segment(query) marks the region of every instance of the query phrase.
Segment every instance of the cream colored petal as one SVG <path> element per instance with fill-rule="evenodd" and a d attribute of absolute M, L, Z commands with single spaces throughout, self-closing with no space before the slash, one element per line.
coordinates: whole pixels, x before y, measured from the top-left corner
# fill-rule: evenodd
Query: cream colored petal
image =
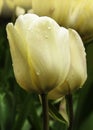
<path fill-rule="evenodd" d="M 39 17 L 37 15 L 28 13 L 29 14 L 21 15 L 17 18 L 17 19 L 15 23 L 15 27 L 20 34 L 22 34 L 23 37 L 26 38 L 27 33 L 32 25 L 32 23 Z"/>
<path fill-rule="evenodd" d="M 71 29 L 69 29 L 69 40 L 70 48 L 71 62 L 69 72 L 65 81 L 65 82 L 51 91 L 49 92 L 48 97 L 48 98 L 52 99 L 56 99 L 61 97 L 83 86 L 84 82 L 86 81 L 87 75 L 86 59 L 85 47 L 84 49 L 84 47 L 81 39 L 77 33 L 77 32 Z"/>
<path fill-rule="evenodd" d="M 32 9 L 35 11 L 33 12 L 41 16 L 49 16 L 56 20 L 60 25 L 61 22 L 61 26 L 64 21 L 66 22 L 67 21 L 67 17 L 65 16 L 67 16 L 69 12 L 69 8 L 67 7 L 69 7 L 69 3 L 71 3 L 71 1 L 65 1 L 67 0 L 63 1 L 63 5 L 62 2 L 62 0 L 51 0 L 47 2 L 47 0 L 38 0 L 40 1 L 36 0 L 32 0 Z M 43 4 L 40 4 L 41 3 Z"/>
<path fill-rule="evenodd" d="M 81 36 L 84 42 L 85 43 L 89 41 L 93 40 L 93 1 L 91 0 L 68 0 L 70 1 L 66 0 L 65 1 L 63 0 L 51 0 L 47 2 L 47 0 L 32 0 L 32 8 L 34 12 L 35 13 L 41 16 L 49 16 L 56 20 L 60 25 L 65 27 L 68 28 L 72 28 L 76 30 Z"/>
<path fill-rule="evenodd" d="M 32 7 L 32 0 L 15 0 L 15 2 L 16 6 L 20 6 L 26 9 L 28 9 Z"/>
<path fill-rule="evenodd" d="M 13 26 L 14 25 L 10 23 L 10 24 L 7 25 L 7 29 L 6 27 L 9 42 L 12 59 L 14 72 L 14 73 L 17 81 L 20 86 L 25 89 L 31 91 L 35 89 L 33 88 L 31 83 L 29 71 L 29 67 L 26 59 L 26 47 L 24 51 L 24 47 L 23 45 L 25 44 L 24 41 L 25 43 L 24 39 L 22 39 L 20 35 Z"/>
<path fill-rule="evenodd" d="M 51 0 L 47 2 L 47 0 L 42 1 L 44 0 L 32 0 L 32 8 L 37 15 L 38 13 L 39 17 L 41 15 L 42 16 L 47 14 L 47 16 L 51 16 L 52 13 L 54 9 L 54 5 L 53 7 L 54 3 L 53 5 L 54 1 L 55 0 Z M 42 3 L 42 4 L 41 5 L 41 3 Z"/>
<path fill-rule="evenodd" d="M 86 80 L 87 76 L 87 72 L 86 61 L 86 56 L 85 49 L 83 45 L 83 43 L 77 32 L 75 30 L 69 29 L 70 39 L 69 43 L 70 42 L 71 58 L 71 65 L 67 80 L 67 81 L 69 85 L 71 90 L 73 90 L 82 86 Z"/>
<path fill-rule="evenodd" d="M 19 16 L 25 14 L 25 9 L 19 6 L 17 6 L 15 10 L 16 17 L 17 16 Z"/>
<path fill-rule="evenodd" d="M 58 24 L 53 20 L 51 18 L 45 17 L 39 17 L 33 24 L 27 35 L 28 37 L 28 62 L 30 66 L 31 70 L 30 72 L 32 76 L 33 85 L 41 87 L 41 90 L 44 91 L 48 91 L 50 90 L 59 84 L 61 84 L 65 79 L 69 70 L 70 62 L 70 56 L 68 38 L 69 38 L 67 29 L 61 28 L 60 28 Z"/>
<path fill-rule="evenodd" d="M 6 0 L 6 2 L 7 6 L 11 9 L 13 9 L 17 6 L 20 6 L 24 8 L 24 9 L 28 9 L 32 7 L 32 1 L 30 0 L 25 0 L 27 1 L 23 0 Z"/>
<path fill-rule="evenodd" d="M 85 0 L 83 1 L 79 1 L 78 3 L 78 1 L 71 5 L 70 12 L 68 17 L 69 17 L 68 21 L 68 25 L 73 27 L 74 28 L 83 36 L 87 34 L 88 35 L 90 35 L 92 29 L 93 32 L 93 27 L 92 22 L 93 12 L 92 14 L 93 10 L 93 2 L 90 0 L 89 1 Z M 73 1 L 72 3 L 74 3 Z"/>

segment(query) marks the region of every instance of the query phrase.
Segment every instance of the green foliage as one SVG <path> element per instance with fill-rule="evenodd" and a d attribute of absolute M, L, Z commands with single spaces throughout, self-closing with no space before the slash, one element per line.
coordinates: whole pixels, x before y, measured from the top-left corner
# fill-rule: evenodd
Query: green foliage
<path fill-rule="evenodd" d="M 69 124 L 67 120 L 66 121 L 64 117 L 61 113 L 60 115 L 59 109 L 59 105 L 57 110 L 57 107 L 54 105 L 58 104 L 57 105 L 61 103 L 55 103 L 57 104 L 50 102 L 49 103 L 49 112 L 51 117 L 57 121 L 58 121 L 68 126 Z"/>
<path fill-rule="evenodd" d="M 15 110 L 14 105 L 15 105 L 14 100 L 12 93 L 2 91 L 1 89 L 0 91 L 0 125 L 2 130 L 7 129 L 7 128 L 11 129 L 14 117 Z"/>

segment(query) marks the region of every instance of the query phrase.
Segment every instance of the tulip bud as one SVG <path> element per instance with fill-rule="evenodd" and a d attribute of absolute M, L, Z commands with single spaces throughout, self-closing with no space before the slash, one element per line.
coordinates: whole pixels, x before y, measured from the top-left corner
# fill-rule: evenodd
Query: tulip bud
<path fill-rule="evenodd" d="M 58 86 L 64 82 L 69 71 L 70 63 L 70 58 L 69 39 L 69 32 L 68 30 L 64 28 L 59 26 L 54 20 L 48 17 L 38 17 L 37 15 L 33 14 L 27 14 L 23 15 L 20 15 L 17 19 L 14 26 L 11 22 L 7 26 L 7 32 L 10 48 L 12 58 L 14 73 L 17 81 L 20 86 L 24 89 L 28 91 L 31 91 L 39 93 L 46 93 L 48 92 L 57 86 Z"/>
<path fill-rule="evenodd" d="M 70 1 L 66 0 L 65 1 L 63 0 L 49 0 L 51 1 L 43 0 L 32 0 L 32 9 L 35 11 L 33 12 L 41 16 L 44 15 L 42 16 L 46 15 L 51 17 L 57 21 L 60 25 L 65 27 L 68 28 L 72 28 L 78 31 L 81 36 L 83 39 L 85 43 L 92 39 L 93 39 L 93 1 L 91 0 L 68 0 Z"/>
<path fill-rule="evenodd" d="M 83 85 L 86 80 L 87 76 L 86 61 L 86 55 L 84 47 L 82 41 L 76 31 L 75 31 L 71 29 L 69 29 L 69 42 L 70 48 L 71 62 L 69 72 L 65 81 L 63 84 L 57 87 L 51 91 L 50 91 L 48 96 L 50 97 L 48 98 L 54 99 L 59 98 L 67 94 L 71 93 L 75 90 L 83 86 Z"/>
<path fill-rule="evenodd" d="M 16 8 L 16 16 L 18 16 L 24 14 L 25 14 L 25 10 L 22 8 L 18 6 Z"/>

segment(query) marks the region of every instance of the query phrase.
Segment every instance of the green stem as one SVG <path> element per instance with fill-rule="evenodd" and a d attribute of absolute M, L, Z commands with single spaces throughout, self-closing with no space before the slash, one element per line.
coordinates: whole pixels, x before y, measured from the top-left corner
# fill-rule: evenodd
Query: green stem
<path fill-rule="evenodd" d="M 41 94 L 42 104 L 43 118 L 43 130 L 49 130 L 49 120 L 48 107 L 48 103 L 47 94 Z"/>
<path fill-rule="evenodd" d="M 73 128 L 73 103 L 72 94 L 69 94 L 66 96 L 68 109 L 69 117 L 69 125 L 68 130 L 72 130 Z"/>

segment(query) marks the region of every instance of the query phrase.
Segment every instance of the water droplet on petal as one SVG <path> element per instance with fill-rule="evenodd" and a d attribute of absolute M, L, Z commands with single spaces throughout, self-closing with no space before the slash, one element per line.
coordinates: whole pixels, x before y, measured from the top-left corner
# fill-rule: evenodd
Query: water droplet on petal
<path fill-rule="evenodd" d="M 52 27 L 48 27 L 49 31 L 51 28 Z"/>
<path fill-rule="evenodd" d="M 36 72 L 37 75 L 40 75 L 40 72 Z"/>

